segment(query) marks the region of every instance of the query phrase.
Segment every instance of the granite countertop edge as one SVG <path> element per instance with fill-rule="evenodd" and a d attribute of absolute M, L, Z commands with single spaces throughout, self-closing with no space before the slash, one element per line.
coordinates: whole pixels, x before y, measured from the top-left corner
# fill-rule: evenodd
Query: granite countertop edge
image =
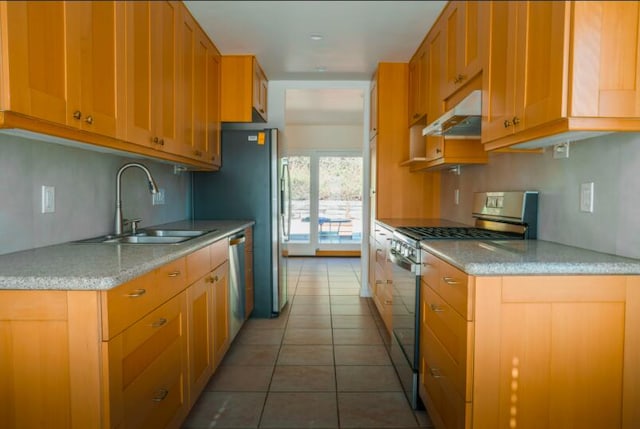
<path fill-rule="evenodd" d="M 423 249 L 470 275 L 479 276 L 558 275 L 640 275 L 640 260 L 623 257 L 575 247 L 553 242 L 533 240 L 528 244 L 535 248 L 544 246 L 544 257 L 532 257 L 527 261 L 509 261 L 507 256 L 502 261 L 499 254 L 491 254 L 493 260 L 488 261 L 484 250 L 479 245 L 474 249 L 472 241 L 456 244 L 462 248 L 452 246 L 450 242 L 422 241 L 421 245 Z"/>
<path fill-rule="evenodd" d="M 113 288 L 229 236 L 255 224 L 252 220 L 236 220 L 180 221 L 154 226 L 152 228 L 181 229 L 216 229 L 199 237 L 175 244 L 146 244 L 142 245 L 108 244 L 65 243 L 3 255 L 0 255 L 0 290 L 107 290 Z M 79 251 L 82 255 L 74 261 L 55 257 L 68 252 L 76 256 Z M 67 267 L 61 267 L 60 264 L 73 264 L 73 270 L 67 271 Z M 118 264 L 114 264 L 107 261 L 117 257 Z M 102 258 L 105 252 L 109 258 Z M 127 255 L 133 257 L 128 260 Z M 45 273 L 46 268 L 51 271 Z"/>

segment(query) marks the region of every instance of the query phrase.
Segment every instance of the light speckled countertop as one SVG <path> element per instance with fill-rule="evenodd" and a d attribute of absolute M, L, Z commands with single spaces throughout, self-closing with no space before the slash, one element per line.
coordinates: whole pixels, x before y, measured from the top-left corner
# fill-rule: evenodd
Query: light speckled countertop
<path fill-rule="evenodd" d="M 524 275 L 640 275 L 640 260 L 617 256 L 542 240 L 483 241 L 469 240 L 426 240 L 421 242 L 422 248 L 471 275 L 482 276 Z"/>
<path fill-rule="evenodd" d="M 254 221 L 191 221 L 187 220 L 149 227 L 150 228 L 207 230 L 216 229 L 212 232 L 178 244 L 107 244 L 67 243 L 0 255 L 0 289 L 39 290 L 103 290 L 112 288 L 150 271 L 156 268 L 254 224 Z"/>

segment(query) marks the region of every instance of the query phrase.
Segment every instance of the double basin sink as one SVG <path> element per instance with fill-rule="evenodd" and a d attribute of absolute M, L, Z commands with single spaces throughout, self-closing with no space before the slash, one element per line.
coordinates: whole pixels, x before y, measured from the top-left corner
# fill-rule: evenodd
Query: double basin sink
<path fill-rule="evenodd" d="M 90 244 L 94 243 L 115 244 L 174 244 L 181 243 L 188 240 L 199 237 L 205 234 L 216 231 L 215 229 L 209 230 L 202 230 L 148 229 L 138 231 L 136 234 L 124 235 L 108 235 L 77 241 L 73 243 L 86 243 Z"/>

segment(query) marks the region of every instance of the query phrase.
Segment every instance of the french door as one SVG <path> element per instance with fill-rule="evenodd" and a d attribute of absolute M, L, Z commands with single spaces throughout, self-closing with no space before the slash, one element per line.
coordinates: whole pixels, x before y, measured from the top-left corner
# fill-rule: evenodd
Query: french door
<path fill-rule="evenodd" d="M 291 230 L 288 248 L 290 255 L 315 255 L 320 252 L 359 251 L 361 247 L 362 233 L 362 200 L 363 178 L 361 153 L 349 152 L 306 151 L 299 153 L 288 153 L 291 182 Z"/>

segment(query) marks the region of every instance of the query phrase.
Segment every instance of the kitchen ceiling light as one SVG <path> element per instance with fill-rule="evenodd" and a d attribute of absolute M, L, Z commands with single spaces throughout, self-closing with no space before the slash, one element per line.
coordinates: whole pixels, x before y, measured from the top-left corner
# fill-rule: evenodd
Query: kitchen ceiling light
<path fill-rule="evenodd" d="M 316 41 L 318 41 L 323 40 L 324 36 L 320 34 L 314 33 L 309 36 L 311 40 Z"/>

